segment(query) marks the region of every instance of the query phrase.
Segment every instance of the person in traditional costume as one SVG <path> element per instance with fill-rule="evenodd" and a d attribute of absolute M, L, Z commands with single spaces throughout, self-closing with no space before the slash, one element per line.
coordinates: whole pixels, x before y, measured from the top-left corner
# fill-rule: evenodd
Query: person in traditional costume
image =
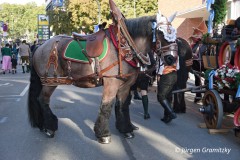
<path fill-rule="evenodd" d="M 8 43 L 1 49 L 2 55 L 2 66 L 3 74 L 5 74 L 8 70 L 10 74 L 11 68 L 11 61 L 12 51 L 11 51 L 9 43 Z"/>
<path fill-rule="evenodd" d="M 158 94 L 157 96 L 158 100 L 163 108 L 164 108 L 164 116 L 161 120 L 166 123 L 168 123 L 170 122 L 177 117 L 172 108 L 171 104 L 172 98 L 172 94 L 171 92 L 174 85 L 177 81 L 177 70 L 179 69 L 178 56 L 176 52 L 174 55 L 170 55 L 162 56 L 161 57 L 159 60 L 158 69 L 157 68 L 157 73 L 160 77 L 158 81 Z"/>

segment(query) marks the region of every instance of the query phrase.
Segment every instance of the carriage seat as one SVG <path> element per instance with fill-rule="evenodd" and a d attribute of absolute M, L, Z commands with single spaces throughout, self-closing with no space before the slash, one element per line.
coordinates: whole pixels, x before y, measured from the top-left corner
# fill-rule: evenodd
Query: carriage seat
<path fill-rule="evenodd" d="M 72 33 L 74 38 L 75 39 L 81 41 L 86 41 L 86 52 L 87 56 L 91 57 L 89 58 L 94 58 L 100 56 L 103 50 L 103 42 L 106 36 L 104 31 L 102 30 L 101 30 L 97 32 L 92 34 L 86 35 L 79 34 L 75 32 Z"/>

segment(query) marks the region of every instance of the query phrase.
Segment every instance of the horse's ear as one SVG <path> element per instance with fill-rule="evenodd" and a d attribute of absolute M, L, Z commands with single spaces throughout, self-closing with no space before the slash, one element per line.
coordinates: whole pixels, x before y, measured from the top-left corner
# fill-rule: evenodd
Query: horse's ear
<path fill-rule="evenodd" d="M 157 17 L 156 16 L 157 23 L 161 22 L 161 16 L 162 18 L 161 12 L 162 11 L 158 10 Z"/>
<path fill-rule="evenodd" d="M 178 12 L 176 12 L 168 18 L 168 21 L 171 22 L 174 20 Z"/>
<path fill-rule="evenodd" d="M 102 29 L 104 29 L 106 27 L 107 23 L 108 22 L 103 22 L 102 25 Z"/>

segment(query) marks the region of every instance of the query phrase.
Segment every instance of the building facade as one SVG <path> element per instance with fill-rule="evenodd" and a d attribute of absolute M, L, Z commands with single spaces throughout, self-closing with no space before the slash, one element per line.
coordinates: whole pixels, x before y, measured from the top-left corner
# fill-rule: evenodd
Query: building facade
<path fill-rule="evenodd" d="M 159 0 L 158 3 L 158 8 L 161 10 L 162 14 L 168 17 L 176 11 L 178 12 L 177 16 L 178 17 L 174 20 L 173 25 L 177 30 L 177 36 L 181 37 L 187 40 L 192 34 L 193 32 L 193 27 L 198 27 L 200 23 L 204 21 L 204 22 L 208 20 L 209 13 L 208 12 L 206 8 L 206 0 L 173 0 L 167 1 L 163 0 Z M 228 0 L 227 5 L 228 10 L 227 13 L 225 21 L 227 24 L 228 20 L 232 19 L 234 20 L 240 16 L 240 0 Z"/>

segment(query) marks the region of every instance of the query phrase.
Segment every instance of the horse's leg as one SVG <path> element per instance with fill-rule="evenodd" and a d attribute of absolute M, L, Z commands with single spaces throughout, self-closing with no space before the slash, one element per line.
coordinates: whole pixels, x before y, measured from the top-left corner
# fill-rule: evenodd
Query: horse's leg
<path fill-rule="evenodd" d="M 57 117 L 53 114 L 49 106 L 50 100 L 50 98 L 52 94 L 56 88 L 56 86 L 44 86 L 43 85 L 42 90 L 38 98 L 38 101 L 40 105 L 42 113 L 43 121 L 43 128 L 42 128 L 49 137 L 53 137 L 54 136 L 54 132 L 58 129 L 58 121 Z"/>
<path fill-rule="evenodd" d="M 95 135 L 97 138 L 99 143 L 103 143 L 106 144 L 111 142 L 111 136 L 109 128 L 109 119 L 111 114 L 112 104 L 114 99 L 115 99 L 120 83 L 118 79 L 114 78 L 104 78 L 103 81 L 104 85 L 103 90 L 103 94 L 102 101 L 100 107 L 99 113 L 97 119 L 95 123 L 94 129 Z"/>
<path fill-rule="evenodd" d="M 194 100 L 194 104 L 195 103 L 199 102 L 202 98 L 202 94 L 200 93 L 196 93 Z M 201 79 L 197 76 L 195 76 L 195 86 L 200 86 L 201 84 Z"/>
<path fill-rule="evenodd" d="M 200 62 L 198 60 L 194 60 L 196 61 L 193 61 L 193 68 L 200 72 L 202 71 Z M 200 86 L 201 84 L 201 80 L 200 76 L 196 75 L 194 75 L 195 79 L 195 86 Z M 196 93 L 194 100 L 194 104 L 195 103 L 199 102 L 202 98 L 202 94 L 200 93 Z"/>
<path fill-rule="evenodd" d="M 188 74 L 189 72 L 185 64 L 185 58 L 181 56 L 179 56 L 180 68 L 181 69 L 177 71 L 177 81 L 173 88 L 174 90 L 185 89 L 187 86 Z M 185 95 L 184 97 L 185 93 L 183 91 L 182 93 L 178 93 L 174 94 L 174 96 L 173 109 L 175 113 L 184 113 L 186 112 Z"/>
<path fill-rule="evenodd" d="M 185 97 L 185 93 L 183 92 L 178 93 L 174 94 L 173 109 L 175 113 L 186 113 L 186 108 Z M 187 72 L 187 74 L 183 74 L 183 72 L 184 71 L 180 70 L 178 71 L 177 72 L 177 81 L 173 88 L 173 90 L 185 89 L 186 87 L 187 82 L 188 78 L 188 73 L 186 69 L 185 72 Z"/>
<path fill-rule="evenodd" d="M 178 93 L 174 94 L 174 98 L 173 107 L 174 105 L 173 109 L 175 113 L 186 113 L 186 107 L 185 98 L 185 94 L 183 91 L 182 93 Z"/>
<path fill-rule="evenodd" d="M 124 137 L 128 139 L 132 138 L 134 137 L 133 130 L 134 129 L 138 127 L 132 125 L 130 118 L 129 110 L 129 106 L 131 103 L 132 96 L 129 91 L 130 89 L 130 87 L 126 88 L 126 87 L 120 89 L 117 95 L 117 97 L 115 105 L 115 109 L 116 123 L 116 128 L 120 131 L 118 132 L 123 133 Z"/>

